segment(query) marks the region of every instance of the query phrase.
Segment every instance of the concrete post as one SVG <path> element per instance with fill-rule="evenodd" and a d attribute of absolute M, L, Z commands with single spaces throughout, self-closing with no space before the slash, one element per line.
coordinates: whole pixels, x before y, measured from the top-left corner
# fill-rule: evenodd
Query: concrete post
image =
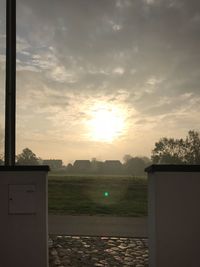
<path fill-rule="evenodd" d="M 145 170 L 148 172 L 148 224 L 149 248 L 149 266 L 152 267 L 195 267 L 200 266 L 200 259 L 199 255 L 200 251 L 199 247 L 200 231 L 200 165 L 152 165 Z"/>
<path fill-rule="evenodd" d="M 1 239 L 0 248 L 0 265 L 4 267 L 11 267 L 15 266 L 26 267 L 48 267 L 48 222 L 47 179 L 48 166 L 0 166 L 0 209 L 1 213 L 0 222 L 0 235 Z"/>

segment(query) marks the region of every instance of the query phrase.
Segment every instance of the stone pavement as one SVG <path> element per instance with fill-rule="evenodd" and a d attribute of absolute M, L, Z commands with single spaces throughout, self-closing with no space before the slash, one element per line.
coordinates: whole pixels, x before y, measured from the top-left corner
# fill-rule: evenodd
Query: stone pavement
<path fill-rule="evenodd" d="M 64 266 L 73 267 L 127 267 L 131 266 L 140 267 L 148 267 L 148 247 L 146 238 L 141 238 L 99 237 L 94 237 L 66 236 L 62 236 L 50 236 L 49 249 L 49 266 L 52 267 L 66 267 Z"/>

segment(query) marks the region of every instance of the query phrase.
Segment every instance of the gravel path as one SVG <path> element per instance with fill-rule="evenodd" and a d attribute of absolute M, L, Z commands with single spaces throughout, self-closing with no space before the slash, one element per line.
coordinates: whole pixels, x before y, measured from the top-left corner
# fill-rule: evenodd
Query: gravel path
<path fill-rule="evenodd" d="M 55 267 L 53 266 L 62 267 L 66 266 L 71 267 L 93 267 L 97 266 L 102 267 L 126 267 L 130 266 L 141 267 L 148 267 L 148 247 L 146 238 L 127 238 L 105 237 L 90 237 L 68 236 L 51 236 L 49 244 L 49 259 L 50 267 Z"/>

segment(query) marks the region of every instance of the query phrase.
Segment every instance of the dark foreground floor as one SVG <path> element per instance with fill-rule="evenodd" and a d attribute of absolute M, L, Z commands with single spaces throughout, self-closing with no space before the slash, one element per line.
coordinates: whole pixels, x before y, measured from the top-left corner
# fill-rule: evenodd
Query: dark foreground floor
<path fill-rule="evenodd" d="M 126 217 L 104 216 L 81 216 L 59 215 L 49 215 L 49 233 L 54 235 L 85 236 L 113 236 L 118 237 L 116 236 L 125 237 L 143 237 L 143 238 L 147 237 L 147 217 L 136 218 L 134 217 Z"/>
<path fill-rule="evenodd" d="M 66 266 L 71 267 L 93 267 L 97 266 L 102 267 L 126 267 L 130 266 L 141 267 L 148 267 L 148 247 L 146 238 L 135 238 L 103 237 L 90 237 L 68 236 L 50 236 L 49 249 L 49 259 L 50 267 L 59 266 L 57 267 L 62 267 Z"/>

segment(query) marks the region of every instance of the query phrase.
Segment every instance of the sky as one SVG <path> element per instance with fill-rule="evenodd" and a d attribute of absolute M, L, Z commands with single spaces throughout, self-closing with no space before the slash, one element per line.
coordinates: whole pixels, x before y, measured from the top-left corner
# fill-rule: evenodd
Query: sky
<path fill-rule="evenodd" d="M 123 159 L 124 154 L 130 154 L 134 156 L 150 156 L 156 141 L 165 136 L 178 138 L 187 136 L 188 130 L 200 130 L 200 55 L 199 51 L 200 43 L 200 2 L 196 0 L 65 0 L 17 0 L 17 153 L 27 146 L 38 156 L 44 159 L 53 158 L 63 159 L 64 163 L 72 162 L 76 159 L 90 159 L 94 157 L 100 160 L 111 159 Z M 5 67 L 5 0 L 0 0 L 0 140 L 3 140 L 4 129 Z M 2 141 L 0 150 L 4 150 Z"/>

